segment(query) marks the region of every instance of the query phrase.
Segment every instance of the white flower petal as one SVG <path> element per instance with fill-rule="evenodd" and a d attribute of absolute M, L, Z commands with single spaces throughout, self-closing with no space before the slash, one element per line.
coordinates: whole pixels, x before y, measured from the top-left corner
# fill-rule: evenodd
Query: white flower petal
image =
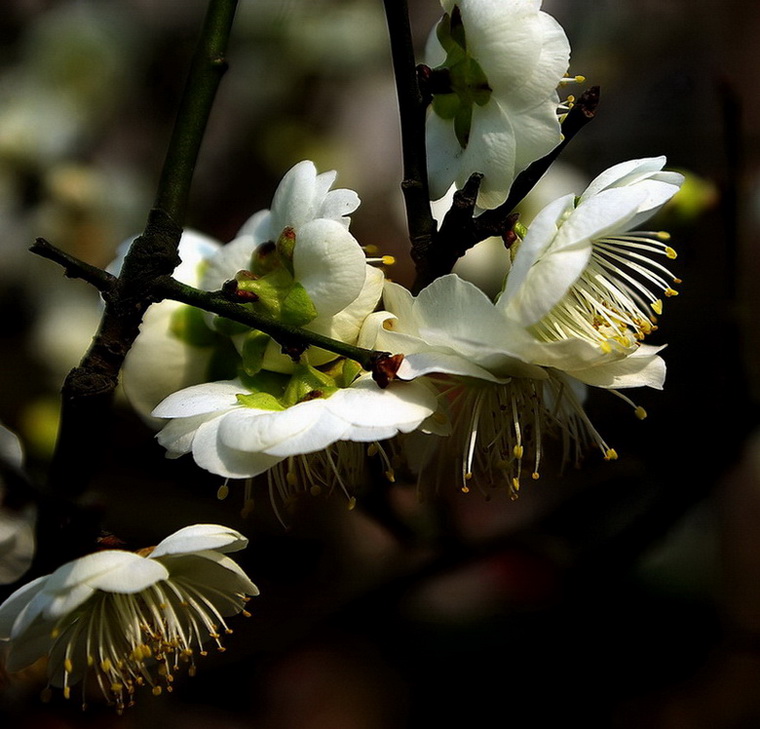
<path fill-rule="evenodd" d="M 305 289 L 320 316 L 334 315 L 352 303 L 362 292 L 366 276 L 366 259 L 360 246 L 350 233 L 336 221 L 325 219 L 317 219 L 305 223 L 297 233 L 293 262 L 295 278 Z"/>
<path fill-rule="evenodd" d="M 155 408 L 151 415 L 160 418 L 180 418 L 211 413 L 234 406 L 238 404 L 237 395 L 247 393 L 246 389 L 239 380 L 228 380 L 215 382 L 199 384 L 174 393 L 168 397 Z"/>
<path fill-rule="evenodd" d="M 160 542 L 149 555 L 150 559 L 155 559 L 168 555 L 174 555 L 209 550 L 227 553 L 237 551 L 247 546 L 248 540 L 236 530 L 218 524 L 198 524 L 182 528 Z"/>

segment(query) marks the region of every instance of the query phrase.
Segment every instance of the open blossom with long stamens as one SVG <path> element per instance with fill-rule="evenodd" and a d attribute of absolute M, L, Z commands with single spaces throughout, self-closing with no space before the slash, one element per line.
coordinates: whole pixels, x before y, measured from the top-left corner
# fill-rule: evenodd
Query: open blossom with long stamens
<path fill-rule="evenodd" d="M 561 140 L 558 112 L 559 100 L 556 89 L 565 77 L 569 61 L 570 47 L 564 31 L 552 17 L 540 10 L 542 0 L 441 0 L 445 14 L 428 41 L 426 62 L 433 68 L 431 83 L 433 99 L 427 122 L 428 163 L 432 199 L 441 198 L 453 182 L 460 189 L 472 173 L 484 174 L 477 202 L 482 208 L 493 208 L 503 202 L 516 175 L 534 161 L 550 152 Z"/>
<path fill-rule="evenodd" d="M 194 673 L 196 655 L 206 655 L 205 643 L 213 639 L 221 650 L 221 635 L 232 632 L 224 618 L 243 612 L 249 596 L 258 594 L 258 590 L 236 562 L 225 555 L 245 548 L 248 540 L 234 529 L 212 524 L 200 524 L 180 529 L 152 548 L 137 553 L 114 549 L 93 553 L 61 566 L 52 574 L 40 577 L 14 592 L 0 607 L 0 638 L 9 643 L 5 666 L 11 671 L 18 670 L 47 655 L 49 682 L 69 697 L 73 683 L 82 682 L 84 699 L 87 678 L 92 677 L 107 700 L 121 709 L 132 703 L 137 686 L 150 685 L 156 695 L 165 687 L 170 691 L 175 672 L 183 667 Z"/>
<path fill-rule="evenodd" d="M 454 448 L 465 484 L 476 470 L 492 481 L 506 481 L 516 494 L 522 472 L 538 476 L 544 434 L 558 431 L 568 454 L 591 442 L 609 459 L 617 456 L 587 418 L 583 405 L 586 384 L 611 390 L 630 403 L 618 390 L 643 386 L 662 389 L 666 367 L 658 352 L 662 349 L 640 341 L 655 328 L 656 315 L 661 309 L 660 295 L 673 295 L 674 276 L 653 257 L 674 258 L 674 253 L 661 233 L 637 233 L 630 230 L 655 213 L 678 190 L 682 177 L 676 173 L 662 171 L 664 157 L 634 161 L 615 166 L 596 178 L 578 199 L 571 195 L 550 204 L 536 216 L 523 240 L 515 244 L 514 256 L 502 293 L 495 303 L 476 287 L 452 274 L 439 278 L 415 296 L 396 284 L 386 283 L 383 297 L 386 310 L 368 317 L 360 343 L 406 354 L 397 375 L 404 379 L 431 375 L 445 394 L 453 424 Z M 637 416 L 645 417 L 643 409 L 634 405 Z"/>

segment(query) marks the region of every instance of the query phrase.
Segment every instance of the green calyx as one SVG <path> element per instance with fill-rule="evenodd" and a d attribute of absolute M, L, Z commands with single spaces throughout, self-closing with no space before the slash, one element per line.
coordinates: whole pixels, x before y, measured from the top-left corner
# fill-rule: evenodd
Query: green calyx
<path fill-rule="evenodd" d="M 438 73 L 446 72 L 448 76 L 448 88 L 446 92 L 434 94 L 432 104 L 433 111 L 443 119 L 453 120 L 455 134 L 461 147 L 466 148 L 469 141 L 474 105 L 483 106 L 488 103 L 492 93 L 487 77 L 475 59 L 471 57 L 467 49 L 465 34 L 459 10 L 456 6 L 451 15 L 445 14 L 437 27 L 437 37 L 447 55 L 443 64 L 434 71 Z"/>
<path fill-rule="evenodd" d="M 243 406 L 262 410 L 280 411 L 299 403 L 319 398 L 327 398 L 342 388 L 347 387 L 355 378 L 360 370 L 357 364 L 348 360 L 342 360 L 330 367 L 328 371 L 322 371 L 305 364 L 298 365 L 292 374 L 288 375 L 262 370 L 251 376 L 243 376 L 243 382 L 252 393 L 237 395 L 238 403 Z"/>

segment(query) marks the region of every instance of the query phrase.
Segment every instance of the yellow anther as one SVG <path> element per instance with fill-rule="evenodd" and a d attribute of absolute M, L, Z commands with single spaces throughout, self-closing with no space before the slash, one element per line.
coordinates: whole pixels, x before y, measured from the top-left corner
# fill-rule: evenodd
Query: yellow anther
<path fill-rule="evenodd" d="M 534 472 L 530 475 L 533 480 L 537 480 L 540 478 L 540 474 L 538 472 Z"/>
<path fill-rule="evenodd" d="M 471 480 L 473 476 L 472 472 L 468 472 L 464 474 L 464 479 L 467 480 Z"/>
<path fill-rule="evenodd" d="M 115 693 L 120 693 L 122 692 L 124 687 L 122 683 L 115 682 L 111 684 L 111 691 Z"/>
<path fill-rule="evenodd" d="M 72 661 L 68 658 L 67 657 L 64 661 L 64 671 L 67 673 L 72 673 L 73 671 L 73 666 Z"/>
<path fill-rule="evenodd" d="M 152 694 L 155 696 L 159 696 L 162 692 L 162 687 L 159 685 L 157 685 L 152 688 Z"/>
<path fill-rule="evenodd" d="M 218 488 L 216 496 L 218 500 L 222 500 L 226 499 L 229 494 L 229 488 L 227 484 L 223 484 Z"/>
<path fill-rule="evenodd" d="M 352 497 L 349 498 L 348 503 L 348 509 L 349 511 L 354 509 L 356 505 L 356 498 L 352 496 Z"/>
<path fill-rule="evenodd" d="M 679 285 L 683 283 L 682 279 L 678 278 L 675 278 L 673 279 L 674 283 Z"/>
<path fill-rule="evenodd" d="M 521 444 L 516 444 L 513 449 L 513 453 L 515 457 L 515 458 L 519 459 L 523 458 L 524 448 Z"/>
<path fill-rule="evenodd" d="M 322 489 L 318 484 L 314 484 L 310 487 L 309 491 L 311 496 L 317 496 L 321 495 L 322 491 Z"/>
<path fill-rule="evenodd" d="M 677 296 L 679 292 L 673 289 L 669 288 L 664 291 L 664 295 L 667 297 L 670 297 Z"/>
<path fill-rule="evenodd" d="M 393 470 L 394 469 L 389 469 L 385 471 L 385 475 L 387 479 L 390 483 L 395 483 L 395 474 Z"/>
<path fill-rule="evenodd" d="M 665 253 L 667 258 L 672 259 L 676 259 L 677 257 L 677 252 L 671 247 L 666 245 L 665 249 Z"/>
<path fill-rule="evenodd" d="M 608 341 L 604 341 L 600 343 L 600 349 L 601 349 L 603 353 L 608 354 L 612 352 L 612 348 Z"/>
<path fill-rule="evenodd" d="M 377 246 L 373 244 L 368 244 L 370 245 L 362 246 L 362 247 L 366 254 L 370 256 L 375 256 L 378 252 L 378 248 Z"/>
<path fill-rule="evenodd" d="M 371 457 L 376 455 L 379 451 L 379 447 L 377 443 L 371 443 L 367 449 L 367 455 Z"/>
<path fill-rule="evenodd" d="M 52 639 L 56 639 L 60 634 L 60 630 L 57 627 L 52 630 L 50 635 Z"/>
<path fill-rule="evenodd" d="M 385 255 L 380 258 L 382 259 L 381 260 L 382 264 L 387 266 L 394 265 L 396 261 L 395 257 L 391 255 Z"/>
<path fill-rule="evenodd" d="M 663 308 L 663 304 L 662 300 L 658 299 L 650 304 L 651 308 L 656 314 L 661 315 Z"/>
<path fill-rule="evenodd" d="M 88 654 L 87 659 L 87 666 L 90 667 L 94 666 L 95 662 L 95 660 L 93 656 Z"/>
<path fill-rule="evenodd" d="M 671 239 L 671 236 L 669 232 L 665 231 L 659 231 L 656 235 L 659 240 L 663 241 L 667 241 Z"/>
<path fill-rule="evenodd" d="M 69 699 L 71 694 L 71 690 L 69 686 L 65 686 L 63 689 L 63 696 L 65 699 Z"/>
<path fill-rule="evenodd" d="M 617 460 L 618 456 L 618 455 L 614 449 L 608 449 L 605 454 L 604 459 L 607 460 Z"/>
<path fill-rule="evenodd" d="M 520 483 L 518 478 L 513 478 L 512 481 L 512 486 L 514 490 L 515 491 L 519 491 L 520 487 Z"/>
<path fill-rule="evenodd" d="M 111 671 L 112 669 L 112 665 L 111 660 L 107 658 L 102 660 L 100 664 L 100 668 L 102 672 L 107 673 Z"/>
<path fill-rule="evenodd" d="M 574 79 L 576 83 L 583 83 L 586 81 L 586 77 L 582 75 L 576 75 Z"/>
<path fill-rule="evenodd" d="M 642 420 L 646 418 L 647 414 L 646 410 L 643 407 L 639 406 L 635 408 L 635 415 L 638 419 Z"/>
<path fill-rule="evenodd" d="M 242 617 L 250 618 L 252 615 L 251 611 L 243 610 L 241 612 Z"/>
<path fill-rule="evenodd" d="M 286 480 L 289 486 L 294 487 L 298 485 L 298 479 L 297 474 L 293 471 L 288 471 L 286 475 Z"/>
<path fill-rule="evenodd" d="M 466 494 L 470 492 L 470 488 L 468 486 L 464 485 L 461 488 L 462 493 L 464 493 Z"/>

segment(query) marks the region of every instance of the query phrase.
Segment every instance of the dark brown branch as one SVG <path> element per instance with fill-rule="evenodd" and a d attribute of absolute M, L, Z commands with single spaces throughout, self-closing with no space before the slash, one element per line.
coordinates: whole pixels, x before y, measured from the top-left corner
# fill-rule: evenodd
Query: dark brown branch
<path fill-rule="evenodd" d="M 94 525 L 83 529 L 76 501 L 86 489 L 106 449 L 112 401 L 123 361 L 138 334 L 143 315 L 153 300 L 151 287 L 156 278 L 172 273 L 179 261 L 178 248 L 195 163 L 213 102 L 225 66 L 224 56 L 238 0 L 210 0 L 199 42 L 190 70 L 158 188 L 155 207 L 150 213 L 143 234 L 133 243 L 117 280 L 95 273 L 93 269 L 57 254 L 55 259 L 65 267 L 68 275 L 76 272 L 103 290 L 106 307 L 98 330 L 80 365 L 69 372 L 62 389 L 62 406 L 58 437 L 48 479 L 51 505 L 41 510 L 38 529 L 38 549 L 34 572 L 39 573 L 77 555 L 92 545 Z M 51 247 L 37 243 L 35 252 L 50 257 Z"/>
<path fill-rule="evenodd" d="M 412 249 L 411 254 L 416 263 L 418 259 L 425 259 L 431 255 L 437 226 L 431 212 L 427 168 L 425 129 L 426 110 L 431 98 L 421 92 L 416 65 L 407 4 L 406 0 L 384 0 L 398 100 L 402 140 L 403 178 L 401 186 L 405 202 L 408 228 Z"/>

